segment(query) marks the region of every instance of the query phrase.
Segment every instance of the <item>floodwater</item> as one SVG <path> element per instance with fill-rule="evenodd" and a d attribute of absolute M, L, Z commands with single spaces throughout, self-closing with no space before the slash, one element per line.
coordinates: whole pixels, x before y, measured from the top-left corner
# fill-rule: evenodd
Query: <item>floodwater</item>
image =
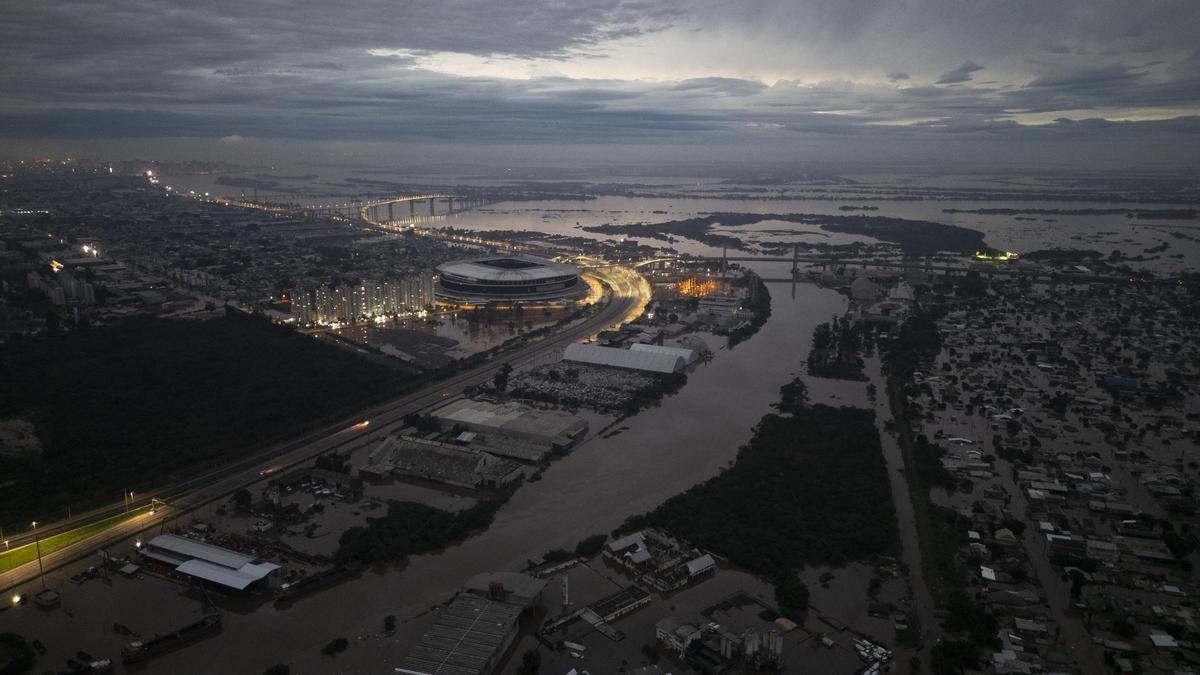
<path fill-rule="evenodd" d="M 931 221 L 983 231 L 987 246 L 1020 252 L 1059 248 L 1095 250 L 1105 257 L 1118 250 L 1129 256 L 1143 255 L 1147 260 L 1130 262 L 1133 268 L 1169 274 L 1196 268 L 1200 259 L 1200 220 L 1127 218 L 1123 213 L 1104 215 L 1032 214 L 988 214 L 960 212 L 990 208 L 1058 210 L 1109 209 L 1147 210 L 1195 208 L 1191 203 L 1147 203 L 1120 201 L 1124 193 L 1102 188 L 1097 192 L 1076 184 L 1046 183 L 1036 177 L 947 175 L 929 176 L 875 174 L 854 176 L 858 184 L 820 187 L 800 182 L 761 193 L 761 187 L 716 183 L 712 180 L 683 177 L 589 177 L 591 183 L 630 182 L 675 197 L 603 196 L 589 200 L 558 200 L 503 202 L 444 216 L 438 226 L 478 230 L 522 230 L 601 239 L 619 239 L 623 237 L 583 232 L 582 227 L 608 224 L 655 223 L 723 212 L 775 214 L 794 213 L 882 216 Z M 310 204 L 386 196 L 396 188 L 341 182 L 369 176 L 411 185 L 423 183 L 504 188 L 511 180 L 466 176 L 413 176 L 402 172 L 362 174 L 328 167 L 308 167 L 290 172 L 321 174 L 317 181 L 279 181 L 294 189 L 310 183 L 337 196 L 307 199 L 298 194 L 285 195 L 287 200 Z M 873 238 L 826 232 L 813 225 L 770 221 L 717 231 L 737 235 L 750 245 L 786 242 L 842 244 L 854 242 L 875 243 Z M 251 190 L 214 184 L 217 174 L 172 177 L 178 188 L 236 197 Z M 721 255 L 720 249 L 682 238 L 671 244 L 661 240 L 639 239 L 652 246 L 670 246 L 681 253 L 709 256 Z M 1088 199 L 1081 201 L 1007 198 L 1022 194 L 1077 195 Z M 973 199 L 955 190 L 993 191 L 997 199 Z M 896 195 L 917 188 L 916 198 L 897 200 Z M 841 206 L 874 207 L 874 211 L 841 211 Z M 1091 201 L 1100 195 L 1109 199 Z"/>
<path fill-rule="evenodd" d="M 387 652 L 383 664 L 379 649 L 354 649 L 355 637 L 378 633 L 384 615 L 395 614 L 402 622 L 445 600 L 473 574 L 489 570 L 517 570 L 549 548 L 570 547 L 588 535 L 610 531 L 630 516 L 645 512 L 670 497 L 718 473 L 751 436 L 753 426 L 778 398 L 778 388 L 802 371 L 814 325 L 844 311 L 847 301 L 834 291 L 799 283 L 793 300 L 787 284 L 771 284 L 773 315 L 759 333 L 733 350 L 719 349 L 715 359 L 692 373 L 684 390 L 624 423 L 630 428 L 610 438 L 593 438 L 548 468 L 541 481 L 524 485 L 501 510 L 490 530 L 440 554 L 415 557 L 402 569 L 373 572 L 300 601 L 284 611 L 268 604 L 250 615 L 229 614 L 223 636 L 155 660 L 152 672 L 183 672 L 188 664 L 207 663 L 214 672 L 258 672 L 283 659 L 292 665 L 293 672 L 385 672 L 398 663 L 404 651 Z M 336 637 L 347 637 L 353 646 L 333 663 L 319 654 L 319 647 Z M 272 655 L 255 648 L 260 644 L 272 644 Z"/>
<path fill-rule="evenodd" d="M 1165 272 L 1194 269 L 1200 257 L 1200 225 L 1194 220 L 1138 220 L 1119 215 L 1002 215 L 967 213 L 944 213 L 944 209 L 972 210 L 992 208 L 1021 209 L 1180 209 L 1181 205 L 1038 201 L 894 201 L 852 197 L 842 201 L 782 200 L 738 200 L 707 198 L 605 197 L 587 201 L 504 202 L 449 215 L 443 223 L 447 227 L 475 230 L 524 230 L 603 239 L 623 239 L 619 236 L 584 232 L 583 227 L 611 224 L 656 223 L 694 217 L 700 214 L 726 212 L 774 214 L 805 213 L 842 216 L 858 214 L 838 210 L 841 205 L 867 205 L 879 208 L 860 215 L 926 220 L 978 230 L 985 234 L 985 243 L 998 249 L 1022 252 L 1060 248 L 1094 250 L 1106 256 L 1117 250 L 1129 256 L 1141 255 L 1157 259 L 1131 263 L 1133 267 Z M 877 243 L 874 238 L 826 232 L 813 225 L 768 220 L 754 225 L 712 229 L 723 235 L 738 236 L 748 243 L 799 242 L 815 244 Z M 673 244 L 662 240 L 634 238 L 650 246 L 669 246 L 681 253 L 708 256 L 721 256 L 721 249 L 679 237 Z M 1146 251 L 1166 244 L 1167 248 L 1160 252 Z"/>
<path fill-rule="evenodd" d="M 462 311 L 424 319 L 409 319 L 391 320 L 379 323 L 349 325 L 331 331 L 352 342 L 376 347 L 391 355 L 414 362 L 423 367 L 436 368 L 453 360 L 494 348 L 523 333 L 552 325 L 563 318 L 565 312 L 558 308 L 544 308 L 521 312 L 501 311 L 491 318 L 485 317 L 482 310 Z"/>

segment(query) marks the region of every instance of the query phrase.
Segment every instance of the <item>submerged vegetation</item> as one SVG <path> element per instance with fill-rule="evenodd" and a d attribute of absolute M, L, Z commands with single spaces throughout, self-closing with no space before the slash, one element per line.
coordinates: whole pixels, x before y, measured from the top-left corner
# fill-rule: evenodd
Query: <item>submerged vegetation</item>
<path fill-rule="evenodd" d="M 796 380 L 782 388 L 778 412 L 762 417 L 750 442 L 741 448 L 735 463 L 719 475 L 670 499 L 652 512 L 628 521 L 623 529 L 651 526 L 662 528 L 786 588 L 796 571 L 807 565 L 826 564 L 836 565 L 898 552 L 899 536 L 884 459 L 871 410 L 807 404 L 802 381 Z"/>
<path fill-rule="evenodd" d="M 436 551 L 467 538 L 470 534 L 484 530 L 490 525 L 496 513 L 507 499 L 501 498 L 482 501 L 457 513 L 413 502 L 391 501 L 385 516 L 368 519 L 368 525 L 350 528 L 341 535 L 336 557 L 340 562 L 358 562 L 372 564 L 403 562 L 408 556 Z"/>
<path fill-rule="evenodd" d="M 853 323 L 849 320 L 835 317 L 832 322 L 819 324 L 814 330 L 810 352 L 807 360 L 808 372 L 815 376 L 824 378 L 863 381 L 868 379 L 864 373 L 864 360 L 858 355 L 863 345 L 862 325 Z"/>
<path fill-rule="evenodd" d="M 777 221 L 817 225 L 825 231 L 866 236 L 898 245 L 906 255 L 927 255 L 942 251 L 974 251 L 983 247 L 984 233 L 963 227 L 928 221 L 882 216 L 807 214 L 803 213 L 783 214 L 715 213 L 699 217 L 656 223 L 611 224 L 583 227 L 586 232 L 650 238 L 669 241 L 672 237 L 681 237 L 701 242 L 714 247 L 727 247 L 746 250 L 745 245 L 737 237 L 712 232 L 713 226 L 736 227 L 750 225 L 766 221 Z"/>

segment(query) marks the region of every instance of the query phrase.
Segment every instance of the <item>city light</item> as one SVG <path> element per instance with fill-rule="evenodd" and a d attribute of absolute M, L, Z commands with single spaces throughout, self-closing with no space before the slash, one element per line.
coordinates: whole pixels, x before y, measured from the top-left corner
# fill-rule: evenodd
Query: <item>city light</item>
<path fill-rule="evenodd" d="M 698 279 L 694 278 L 685 279 L 677 284 L 677 290 L 683 295 L 691 297 L 704 297 L 710 295 L 716 291 L 716 282 L 710 279 Z"/>
<path fill-rule="evenodd" d="M 22 597 L 20 594 L 14 594 L 11 599 L 13 605 L 15 606 L 20 604 Z"/>

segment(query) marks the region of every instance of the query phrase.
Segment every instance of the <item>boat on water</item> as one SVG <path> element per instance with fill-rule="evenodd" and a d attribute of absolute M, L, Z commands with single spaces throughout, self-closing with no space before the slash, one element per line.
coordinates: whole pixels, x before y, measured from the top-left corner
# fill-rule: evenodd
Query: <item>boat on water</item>
<path fill-rule="evenodd" d="M 222 622 L 220 614 L 214 613 L 203 616 L 200 620 L 168 633 L 156 635 L 150 639 L 134 641 L 127 644 L 122 648 L 123 662 L 134 662 L 152 658 L 178 647 L 184 646 L 202 637 L 218 632 L 221 628 Z"/>
<path fill-rule="evenodd" d="M 274 591 L 275 599 L 283 601 L 290 600 L 321 589 L 338 582 L 358 575 L 361 571 L 361 566 L 353 565 L 340 565 L 301 578 L 295 581 L 282 584 Z"/>

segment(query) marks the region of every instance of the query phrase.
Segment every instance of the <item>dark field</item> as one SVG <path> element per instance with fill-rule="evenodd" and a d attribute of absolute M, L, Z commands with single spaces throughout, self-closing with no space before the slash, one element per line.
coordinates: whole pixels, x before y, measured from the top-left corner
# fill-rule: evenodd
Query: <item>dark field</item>
<path fill-rule="evenodd" d="M 88 507 L 119 500 L 123 492 L 166 485 L 172 473 L 237 457 L 250 450 L 293 437 L 344 416 L 363 405 L 399 393 L 412 382 L 356 356 L 261 319 L 232 315 L 196 324 L 143 318 L 43 339 L 15 341 L 0 348 L 0 419 L 21 417 L 33 422 L 44 449 L 40 458 L 0 458 L 0 474 L 8 484 L 0 493 L 0 524 L 13 525 L 35 518 L 53 520 Z"/>

